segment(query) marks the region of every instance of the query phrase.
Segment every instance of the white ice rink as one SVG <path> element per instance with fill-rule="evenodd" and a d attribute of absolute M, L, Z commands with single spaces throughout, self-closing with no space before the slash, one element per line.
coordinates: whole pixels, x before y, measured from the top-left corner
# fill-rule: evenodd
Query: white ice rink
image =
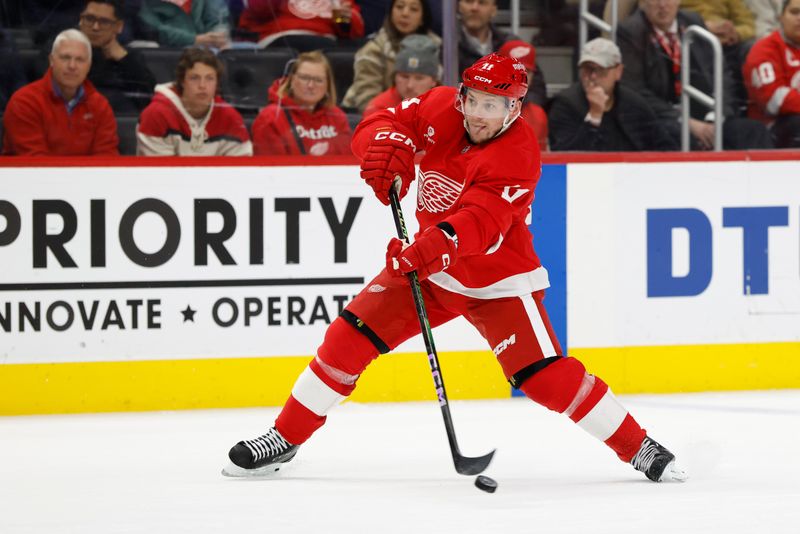
<path fill-rule="evenodd" d="M 472 477 L 459 476 L 453 470 L 439 408 L 434 402 L 398 404 L 343 404 L 331 414 L 327 425 L 301 449 L 295 461 L 275 480 L 224 479 L 220 474 L 229 447 L 240 439 L 256 436 L 270 425 L 278 409 L 262 409 L 0 418 L 0 533 L 95 534 L 124 533 L 502 533 L 629 533 L 646 534 L 701 533 L 800 533 L 800 390 L 790 391 L 621 397 L 623 401 L 653 437 L 673 450 L 692 476 L 686 484 L 653 484 L 569 421 L 523 399 L 455 402 L 451 407 L 463 454 L 480 455 L 497 446 L 498 452 L 486 474 L 498 480 L 499 490 L 493 495 L 475 489 Z"/>

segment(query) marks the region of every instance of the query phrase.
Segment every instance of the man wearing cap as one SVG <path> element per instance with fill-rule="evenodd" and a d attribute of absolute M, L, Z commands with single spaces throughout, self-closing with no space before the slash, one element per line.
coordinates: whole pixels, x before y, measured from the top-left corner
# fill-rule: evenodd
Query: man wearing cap
<path fill-rule="evenodd" d="M 397 106 L 404 100 L 417 97 L 440 84 L 442 73 L 442 68 L 439 62 L 439 45 L 430 36 L 419 34 L 413 34 L 406 37 L 401 41 L 399 51 L 395 59 L 394 85 L 376 96 L 367 104 L 363 116 L 366 117 L 376 111 Z"/>
<path fill-rule="evenodd" d="M 633 91 L 618 83 L 623 73 L 620 50 L 613 41 L 603 38 L 597 38 L 583 45 L 579 62 L 579 81 L 556 96 L 550 111 L 550 143 L 552 150 L 587 151 L 649 151 L 678 150 L 678 145 L 659 121 L 645 99 Z"/>
<path fill-rule="evenodd" d="M 522 104 L 521 117 L 532 127 L 536 135 L 540 150 L 545 151 L 548 145 L 548 122 L 546 113 L 539 103 L 535 102 L 533 91 L 528 92 Z M 516 59 L 526 68 L 529 88 L 533 86 L 533 79 L 537 68 L 535 62 L 536 52 L 534 46 L 522 40 L 510 40 L 501 46 L 498 53 Z"/>
<path fill-rule="evenodd" d="M 713 95 L 713 50 L 711 45 L 700 38 L 691 45 L 691 58 L 682 58 L 681 43 L 686 28 L 695 25 L 705 28 L 702 18 L 694 12 L 679 10 L 679 0 L 639 0 L 639 10 L 627 18 L 617 28 L 617 38 L 626 66 L 621 80 L 629 87 L 645 98 L 676 141 L 680 140 L 681 92 L 681 65 L 689 60 L 691 85 L 709 96 Z M 710 108 L 695 100 L 691 100 L 689 128 L 694 149 L 707 150 L 713 148 L 715 119 L 724 119 L 722 129 L 724 149 L 772 148 L 772 141 L 765 127 L 755 121 L 739 116 L 737 104 L 734 100 L 737 90 L 728 70 L 723 68 L 723 118 L 714 117 Z"/>

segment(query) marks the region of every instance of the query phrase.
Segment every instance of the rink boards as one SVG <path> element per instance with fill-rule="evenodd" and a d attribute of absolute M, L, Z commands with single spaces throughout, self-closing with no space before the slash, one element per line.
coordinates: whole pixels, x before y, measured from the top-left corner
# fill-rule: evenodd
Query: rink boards
<path fill-rule="evenodd" d="M 307 160 L 162 160 L 129 160 L 50 162 L 51 167 L 0 166 L 4 186 L 0 201 L 0 414 L 199 408 L 282 404 L 293 382 L 321 341 L 327 325 L 382 266 L 385 242 L 395 233 L 389 212 L 362 186 L 350 159 L 321 160 L 322 165 L 304 166 Z M 561 341 L 618 392 L 651 392 L 800 387 L 800 164 L 781 155 L 755 162 L 746 154 L 729 154 L 722 161 L 627 159 L 546 163 L 533 207 L 534 244 L 551 275 L 546 304 Z M 460 319 L 434 331 L 451 398 L 508 397 L 510 390 L 482 339 Z M 417 339 L 382 357 L 366 371 L 353 398 L 362 401 L 432 399 L 433 389 L 422 345 Z M 415 198 L 403 201 L 410 220 Z"/>

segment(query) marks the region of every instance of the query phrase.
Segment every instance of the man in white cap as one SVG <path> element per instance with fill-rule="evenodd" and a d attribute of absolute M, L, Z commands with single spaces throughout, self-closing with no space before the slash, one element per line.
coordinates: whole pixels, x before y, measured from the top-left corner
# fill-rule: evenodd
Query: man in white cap
<path fill-rule="evenodd" d="M 556 96 L 550 111 L 550 145 L 552 150 L 607 151 L 650 151 L 677 150 L 677 144 L 657 118 L 645 99 L 618 83 L 622 77 L 623 67 L 620 50 L 614 42 L 604 38 L 597 38 L 583 45 L 579 61 L 579 81 Z"/>

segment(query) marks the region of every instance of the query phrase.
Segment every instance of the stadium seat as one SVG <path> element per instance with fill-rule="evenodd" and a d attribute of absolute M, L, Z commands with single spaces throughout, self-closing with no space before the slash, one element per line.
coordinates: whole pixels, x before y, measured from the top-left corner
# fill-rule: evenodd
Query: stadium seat
<path fill-rule="evenodd" d="M 269 88 L 273 81 L 283 76 L 287 62 L 296 56 L 296 51 L 288 48 L 277 48 L 262 50 L 227 50 L 219 54 L 225 65 L 226 73 L 223 89 L 224 98 L 243 114 L 255 114 L 267 104 Z"/>
<path fill-rule="evenodd" d="M 342 100 L 348 88 L 352 85 L 354 74 L 354 60 L 355 50 L 329 50 L 324 53 L 331 64 L 335 77 L 335 81 L 338 103 Z"/>
<path fill-rule="evenodd" d="M 119 153 L 122 155 L 136 155 L 136 147 L 137 143 L 136 136 L 136 129 L 139 118 L 138 116 L 118 116 L 116 117 L 119 140 Z"/>
<path fill-rule="evenodd" d="M 17 51 L 22 67 L 23 73 L 28 83 L 35 81 L 41 78 L 47 70 L 48 66 L 48 59 L 40 50 L 34 49 L 26 49 Z"/>
<path fill-rule="evenodd" d="M 175 75 L 175 70 L 179 59 L 184 50 L 176 49 L 154 48 L 141 48 L 139 50 L 143 56 L 148 67 L 155 77 L 158 84 L 174 81 Z"/>

